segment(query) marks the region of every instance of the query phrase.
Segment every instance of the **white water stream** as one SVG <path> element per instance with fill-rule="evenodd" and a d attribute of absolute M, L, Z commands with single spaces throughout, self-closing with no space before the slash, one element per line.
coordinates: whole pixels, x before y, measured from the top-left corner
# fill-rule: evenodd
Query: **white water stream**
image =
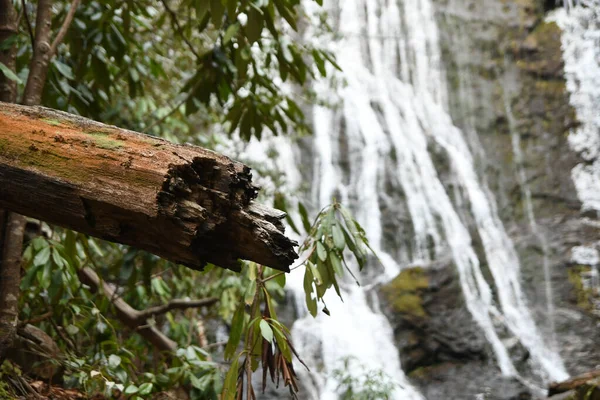
<path fill-rule="evenodd" d="M 576 109 L 578 118 L 581 123 L 579 127 L 573 130 L 569 136 L 569 141 L 573 150 L 580 154 L 584 161 L 573 169 L 572 174 L 579 197 L 583 204 L 582 210 L 600 212 L 600 0 L 580 0 L 588 7 L 576 7 L 570 10 L 558 9 L 549 17 L 549 21 L 555 21 L 563 31 L 562 38 L 563 57 L 565 62 L 565 75 L 567 82 L 567 89 L 571 93 L 570 100 L 572 106 Z"/>

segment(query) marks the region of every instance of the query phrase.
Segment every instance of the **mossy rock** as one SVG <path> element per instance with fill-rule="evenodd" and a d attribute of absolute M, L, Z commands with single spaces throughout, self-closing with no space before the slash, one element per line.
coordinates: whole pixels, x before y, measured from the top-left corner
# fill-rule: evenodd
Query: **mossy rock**
<path fill-rule="evenodd" d="M 577 306 L 585 311 L 590 312 L 594 310 L 594 304 L 593 300 L 599 296 L 592 288 L 586 287 L 583 280 L 582 274 L 591 272 L 591 267 L 586 265 L 576 265 L 568 269 L 568 278 L 573 286 L 576 298 Z"/>
<path fill-rule="evenodd" d="M 427 314 L 423 306 L 422 290 L 423 291 L 429 288 L 429 279 L 424 269 L 419 267 L 404 270 L 392 281 L 383 287 L 382 291 L 393 311 L 403 315 L 418 318 L 426 318 Z"/>

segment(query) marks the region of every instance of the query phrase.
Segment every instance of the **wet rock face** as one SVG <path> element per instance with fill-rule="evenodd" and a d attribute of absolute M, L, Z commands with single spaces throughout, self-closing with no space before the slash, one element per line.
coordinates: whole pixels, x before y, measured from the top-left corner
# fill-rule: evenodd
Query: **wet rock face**
<path fill-rule="evenodd" d="M 440 265 L 431 267 L 406 269 L 395 279 L 381 288 L 384 311 L 390 319 L 399 350 L 403 368 L 412 381 L 427 399 L 437 399 L 460 400 L 482 396 L 487 399 L 531 399 L 526 389 L 518 381 L 501 377 L 485 338 L 473 320 L 464 302 L 460 283 L 451 265 Z M 519 355 L 525 361 L 526 353 Z"/>
<path fill-rule="evenodd" d="M 382 288 L 383 298 L 394 329 L 395 338 L 399 346 L 404 371 L 409 374 L 420 369 L 441 364 L 446 362 L 463 363 L 472 360 L 483 360 L 487 358 L 487 344 L 480 330 L 475 324 L 464 303 L 459 282 L 452 268 L 416 268 L 405 269 L 397 278 Z"/>

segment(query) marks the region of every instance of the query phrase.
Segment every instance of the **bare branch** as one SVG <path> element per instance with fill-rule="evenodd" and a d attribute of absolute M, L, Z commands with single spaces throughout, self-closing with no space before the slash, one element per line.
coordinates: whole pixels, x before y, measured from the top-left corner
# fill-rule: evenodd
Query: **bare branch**
<path fill-rule="evenodd" d="M 80 3 L 80 0 L 72 0 L 70 8 L 56 37 L 52 43 L 50 53 L 50 57 L 56 54 L 58 46 L 63 40 L 74 18 L 76 10 Z"/>
<path fill-rule="evenodd" d="M 37 10 L 35 32 L 35 39 L 33 47 L 33 54 L 30 64 L 30 70 L 23 96 L 23 103 L 27 105 L 40 105 L 43 89 L 46 81 L 49 64 L 51 56 L 50 51 L 51 17 L 51 0 L 39 0 Z"/>
<path fill-rule="evenodd" d="M 155 126 L 162 124 L 166 119 L 172 115 L 195 94 L 196 90 L 199 86 L 202 81 L 198 80 L 189 91 L 187 95 L 177 104 L 166 114 L 164 116 L 153 122 L 147 127 L 144 129 L 143 133 L 148 133 Z"/>
<path fill-rule="evenodd" d="M 24 16 L 26 24 L 30 38 L 32 49 L 34 48 L 35 44 L 35 42 L 33 30 L 29 16 L 27 10 L 27 6 L 25 0 L 21 0 L 22 6 L 22 12 Z"/>
<path fill-rule="evenodd" d="M 177 344 L 161 332 L 154 325 L 146 325 L 140 326 L 139 319 L 140 312 L 132 307 L 122 299 L 115 295 L 114 290 L 110 285 L 105 282 L 89 267 L 84 267 L 77 272 L 81 281 L 88 285 L 95 291 L 99 291 L 106 297 L 110 299 L 116 311 L 118 317 L 126 326 L 135 331 L 151 343 L 158 349 L 162 351 L 173 352 L 177 349 Z"/>
<path fill-rule="evenodd" d="M 166 0 L 161 0 L 161 2 L 170 16 L 172 21 L 173 26 L 176 31 L 181 37 L 184 41 L 190 50 L 196 57 L 196 58 L 201 59 L 201 57 L 194 48 L 194 47 L 185 35 L 178 21 L 176 13 L 169 7 Z"/>
<path fill-rule="evenodd" d="M 220 300 L 214 296 L 210 298 L 203 299 L 197 300 L 188 300 L 176 299 L 172 300 L 166 304 L 153 307 L 140 311 L 138 311 L 138 318 L 145 320 L 154 316 L 163 314 L 173 310 L 183 310 L 193 308 L 207 307 L 216 303 Z"/>

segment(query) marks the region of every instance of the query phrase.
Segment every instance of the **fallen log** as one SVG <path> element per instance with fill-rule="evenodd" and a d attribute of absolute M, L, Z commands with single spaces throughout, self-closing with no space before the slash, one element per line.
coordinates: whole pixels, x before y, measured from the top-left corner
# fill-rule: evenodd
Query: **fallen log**
<path fill-rule="evenodd" d="M 553 382 L 549 385 L 548 392 L 548 396 L 552 396 L 572 390 L 576 389 L 580 387 L 597 378 L 600 378 L 600 370 L 595 370 L 571 378 L 565 381 L 559 382 Z"/>
<path fill-rule="evenodd" d="M 30 107 L 0 102 L 0 207 L 107 240 L 133 246 L 195 269 L 202 269 L 207 262 L 239 271 L 239 259 L 251 260 L 286 272 L 297 256 L 294 250 L 295 243 L 284 235 L 283 212 L 254 203 L 258 188 L 252 185 L 250 168 L 223 155 L 195 146 L 174 144 L 158 138 L 110 126 L 77 116 L 41 107 Z"/>

